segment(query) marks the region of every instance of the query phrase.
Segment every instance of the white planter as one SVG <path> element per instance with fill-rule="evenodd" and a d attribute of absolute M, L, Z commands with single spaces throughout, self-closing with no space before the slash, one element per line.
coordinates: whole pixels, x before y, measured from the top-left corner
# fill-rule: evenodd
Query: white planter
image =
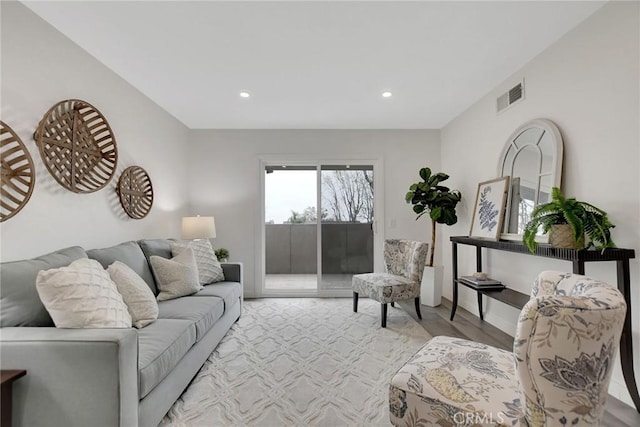
<path fill-rule="evenodd" d="M 428 306 L 435 307 L 441 304 L 443 274 L 444 266 L 437 266 L 431 267 L 425 266 L 421 284 L 421 291 L 420 295 L 421 303 Z"/>

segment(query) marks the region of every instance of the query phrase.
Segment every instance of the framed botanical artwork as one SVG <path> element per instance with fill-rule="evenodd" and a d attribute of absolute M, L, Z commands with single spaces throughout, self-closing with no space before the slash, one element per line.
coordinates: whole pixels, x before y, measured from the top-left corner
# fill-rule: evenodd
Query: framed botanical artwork
<path fill-rule="evenodd" d="M 509 175 L 489 181 L 479 183 L 476 198 L 470 233 L 470 237 L 498 240 L 501 233 L 509 185 Z"/>

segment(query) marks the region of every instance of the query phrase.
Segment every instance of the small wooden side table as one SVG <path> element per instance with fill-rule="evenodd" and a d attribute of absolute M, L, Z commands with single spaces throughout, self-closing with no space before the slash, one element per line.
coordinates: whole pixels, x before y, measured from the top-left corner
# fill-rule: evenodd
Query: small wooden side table
<path fill-rule="evenodd" d="M 1 370 L 0 372 L 1 382 L 0 380 L 1 386 L 0 392 L 1 398 L 1 406 L 2 410 L 0 416 L 0 427 L 12 427 L 12 388 L 13 382 L 25 375 L 26 375 L 26 370 Z"/>

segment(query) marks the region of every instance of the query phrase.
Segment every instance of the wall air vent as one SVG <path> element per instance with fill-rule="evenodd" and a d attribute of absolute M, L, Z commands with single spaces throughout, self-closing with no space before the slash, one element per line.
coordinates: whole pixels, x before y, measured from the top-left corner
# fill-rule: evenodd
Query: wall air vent
<path fill-rule="evenodd" d="M 519 83 L 497 98 L 497 112 L 499 113 L 521 100 L 524 99 L 524 80 Z"/>

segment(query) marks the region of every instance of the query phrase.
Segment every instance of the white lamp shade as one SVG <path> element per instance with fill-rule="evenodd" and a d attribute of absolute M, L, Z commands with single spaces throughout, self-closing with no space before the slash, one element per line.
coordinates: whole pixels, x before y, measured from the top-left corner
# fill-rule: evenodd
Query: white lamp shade
<path fill-rule="evenodd" d="M 182 238 L 189 240 L 198 239 L 215 238 L 216 236 L 215 221 L 213 216 L 207 217 L 198 216 L 196 217 L 182 217 Z"/>

